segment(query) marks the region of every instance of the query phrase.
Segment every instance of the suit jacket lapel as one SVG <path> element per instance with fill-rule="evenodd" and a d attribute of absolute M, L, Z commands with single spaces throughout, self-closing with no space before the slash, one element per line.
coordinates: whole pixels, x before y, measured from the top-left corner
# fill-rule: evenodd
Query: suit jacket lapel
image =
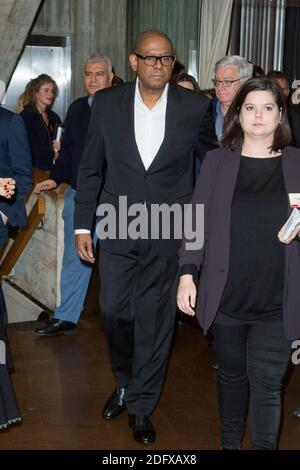
<path fill-rule="evenodd" d="M 168 147 L 172 144 L 177 124 L 180 111 L 180 103 L 181 97 L 177 90 L 177 86 L 169 82 L 169 88 L 168 92 L 166 113 L 165 124 L 165 133 L 163 141 L 161 145 L 148 170 L 151 171 L 158 163 L 164 155 L 168 153 Z"/>
<path fill-rule="evenodd" d="M 136 80 L 127 85 L 129 85 L 124 94 L 120 102 L 121 111 L 122 115 L 122 120 L 124 128 L 124 132 L 128 139 L 129 152 L 132 157 L 132 163 L 136 165 L 137 170 L 143 173 L 146 171 L 142 160 L 136 143 L 134 125 L 134 106 L 135 90 Z"/>

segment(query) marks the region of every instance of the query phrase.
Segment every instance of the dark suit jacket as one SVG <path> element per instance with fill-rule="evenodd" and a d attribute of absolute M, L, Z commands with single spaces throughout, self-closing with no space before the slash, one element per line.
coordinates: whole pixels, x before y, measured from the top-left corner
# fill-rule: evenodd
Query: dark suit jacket
<path fill-rule="evenodd" d="M 196 309 L 198 320 L 206 333 L 213 322 L 217 312 L 228 275 L 229 263 L 231 205 L 240 163 L 240 151 L 232 151 L 224 149 L 219 149 L 208 153 L 203 163 L 193 196 L 193 204 L 204 204 L 205 216 L 204 230 L 205 240 L 203 248 L 199 250 L 185 250 L 185 239 L 180 250 L 180 265 L 195 264 L 198 270 L 201 268 Z M 300 243 L 297 239 L 285 247 L 286 260 L 285 265 L 285 286 L 283 304 L 284 325 L 287 338 L 294 339 L 300 337 Z M 300 150 L 287 146 L 282 153 L 283 174 L 287 193 L 300 193 Z M 287 219 L 292 211 L 291 207 L 287 205 Z"/>
<path fill-rule="evenodd" d="M 56 138 L 57 127 L 61 125 L 61 120 L 58 115 L 49 108 L 46 108 L 46 112 L 49 120 L 49 127 L 48 129 L 42 118 L 36 109 L 30 105 L 26 105 L 20 114 L 25 124 L 29 142 L 32 159 L 32 165 L 44 171 L 51 170 L 53 166 L 54 152 L 52 148 L 52 140 Z"/>
<path fill-rule="evenodd" d="M 296 105 L 290 105 L 288 109 L 289 113 L 290 124 L 292 132 L 293 144 L 291 144 L 297 147 L 300 147 L 300 104 Z"/>
<path fill-rule="evenodd" d="M 209 98 L 191 92 L 171 83 L 169 87 L 166 115 L 165 137 L 159 150 L 150 166 L 146 171 L 139 153 L 134 134 L 134 103 L 135 81 L 98 92 L 94 98 L 92 106 L 92 113 L 85 150 L 81 162 L 78 174 L 75 215 L 75 228 L 91 229 L 101 191 L 100 202 L 114 204 L 118 215 L 118 196 L 127 195 L 128 204 L 147 202 L 149 208 L 151 203 L 182 204 L 190 199 L 193 187 L 193 149 L 202 160 L 207 150 L 216 147 L 211 105 Z M 100 240 L 100 244 L 109 252 L 128 252 L 134 244 L 134 240 L 117 240 Z M 152 240 L 153 251 L 166 254 L 176 253 L 180 245 L 180 240 Z"/>
<path fill-rule="evenodd" d="M 79 164 L 83 151 L 91 114 L 91 108 L 88 102 L 88 97 L 81 97 L 72 103 L 69 108 L 63 125 L 64 130 L 61 142 L 61 148 L 58 159 L 56 161 L 50 173 L 49 178 L 53 179 L 58 185 L 62 183 L 69 183 L 73 189 L 76 189 L 76 182 Z"/>
<path fill-rule="evenodd" d="M 8 200 L 1 198 L 0 203 L 0 211 L 4 213 L 8 218 L 8 224 L 13 226 L 26 224 L 26 213 L 24 203 L 24 198 L 32 183 L 32 165 L 31 158 L 27 136 L 24 124 L 21 117 L 5 109 L 0 106 L 0 177 L 10 177 L 16 179 L 16 191 L 14 196 Z"/>

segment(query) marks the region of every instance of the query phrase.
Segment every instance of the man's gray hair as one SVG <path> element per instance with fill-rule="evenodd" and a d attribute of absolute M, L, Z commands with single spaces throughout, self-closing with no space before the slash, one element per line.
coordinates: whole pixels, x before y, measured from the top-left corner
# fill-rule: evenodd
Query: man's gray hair
<path fill-rule="evenodd" d="M 238 69 L 238 73 L 240 78 L 252 78 L 253 74 L 253 65 L 248 60 L 243 57 L 236 55 L 227 55 L 229 56 L 225 56 L 221 59 L 215 64 L 215 73 L 217 72 L 218 68 L 229 65 L 236 65 Z"/>
<path fill-rule="evenodd" d="M 112 72 L 112 62 L 110 58 L 105 54 L 99 53 L 94 53 L 87 57 L 87 58 L 85 62 L 85 66 L 89 64 L 96 64 L 104 62 L 106 62 L 108 67 L 108 71 L 109 73 Z"/>

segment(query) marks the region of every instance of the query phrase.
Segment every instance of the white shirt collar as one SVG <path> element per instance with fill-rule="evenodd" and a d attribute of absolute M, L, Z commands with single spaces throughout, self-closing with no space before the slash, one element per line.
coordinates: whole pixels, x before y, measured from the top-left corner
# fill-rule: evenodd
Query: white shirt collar
<path fill-rule="evenodd" d="M 136 100 L 141 104 L 146 107 L 149 111 L 151 111 L 145 104 L 142 98 L 140 93 L 138 83 L 139 85 L 139 79 L 138 76 L 136 80 L 135 93 L 135 100 Z M 168 90 L 169 88 L 169 83 L 167 83 L 161 96 L 152 109 L 152 110 L 155 109 L 156 106 L 160 105 L 163 101 L 167 101 Z"/>

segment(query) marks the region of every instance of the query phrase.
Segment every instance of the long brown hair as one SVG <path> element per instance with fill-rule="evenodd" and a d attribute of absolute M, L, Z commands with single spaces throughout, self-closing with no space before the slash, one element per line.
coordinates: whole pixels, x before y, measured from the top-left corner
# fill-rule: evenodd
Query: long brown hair
<path fill-rule="evenodd" d="M 17 107 L 17 112 L 19 113 L 23 111 L 24 107 L 28 104 L 35 107 L 36 103 L 35 97 L 35 93 L 39 91 L 42 85 L 49 83 L 53 84 L 54 88 L 54 97 L 53 102 L 58 94 L 58 86 L 53 78 L 46 74 L 42 74 L 37 77 L 33 79 L 28 82 L 24 91 L 18 100 Z"/>

